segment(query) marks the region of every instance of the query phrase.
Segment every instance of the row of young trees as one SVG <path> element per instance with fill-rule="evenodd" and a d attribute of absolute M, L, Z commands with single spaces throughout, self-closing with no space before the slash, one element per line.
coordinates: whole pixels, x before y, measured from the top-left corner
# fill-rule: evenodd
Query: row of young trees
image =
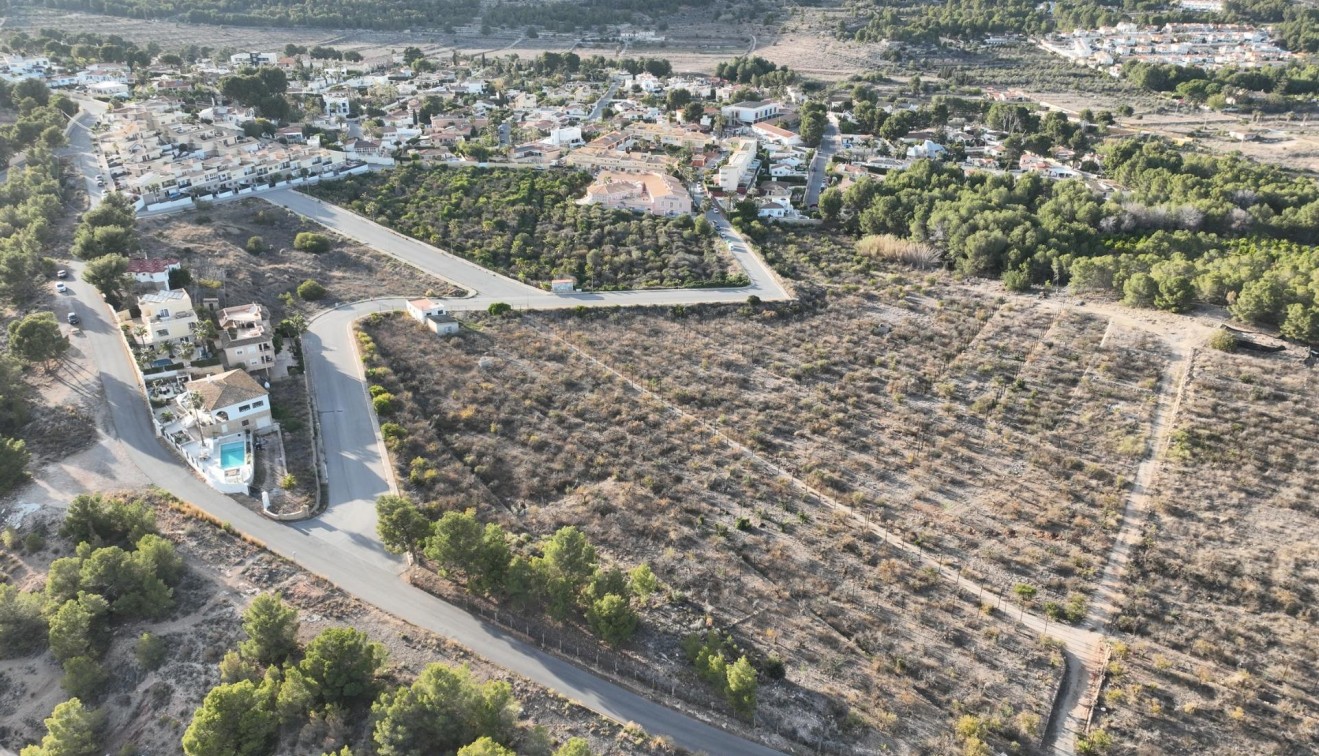
<path fill-rule="evenodd" d="M 965 175 L 959 168 L 924 160 L 882 182 L 864 180 L 841 192 L 831 189 L 821 196 L 820 209 L 825 219 L 854 232 L 922 242 L 941 251 L 953 267 L 966 275 L 1002 275 L 1009 287 L 1024 288 L 1035 282 L 1074 283 L 1081 288 L 1114 288 L 1135 304 L 1181 310 L 1194 301 L 1231 304 L 1238 317 L 1257 324 L 1288 324 L 1289 335 L 1308 342 L 1317 340 L 1310 326 L 1319 303 L 1313 249 L 1303 242 L 1319 238 L 1319 189 L 1313 181 L 1233 155 L 1200 155 L 1179 152 L 1159 140 L 1130 139 L 1111 144 L 1103 153 L 1106 171 L 1127 190 L 1104 201 L 1079 181 L 1050 182 L 1038 176 Z"/>
<path fill-rule="evenodd" d="M 457 579 L 472 593 L 504 600 L 520 610 L 542 609 L 561 622 L 580 615 L 599 638 L 616 647 L 630 639 L 640 622 L 634 603 L 646 601 L 658 588 L 658 582 L 648 565 L 642 564 L 625 573 L 621 568 L 601 566 L 595 549 L 577 527 L 563 527 L 539 545 L 536 554 L 516 554 L 508 533 L 497 523 L 481 524 L 472 511 L 448 511 L 434 521 L 407 497 L 386 494 L 377 501 L 379 536 L 390 551 L 426 557 L 441 574 Z"/>
<path fill-rule="evenodd" d="M 500 756 L 519 752 L 550 754 L 552 746 L 544 730 L 519 727 L 521 707 L 507 681 L 477 681 L 466 666 L 430 665 L 410 684 L 390 686 L 386 648 L 356 628 L 342 627 L 325 628 L 304 646 L 298 640 L 300 622 L 297 610 L 272 593 L 256 596 L 243 614 L 244 640 L 220 662 L 221 683 L 208 692 L 183 736 L 182 745 L 186 756 L 242 756 L 315 749 L 346 755 L 351 754 L 351 743 L 303 743 L 296 733 L 310 719 L 343 723 L 369 721 L 370 749 L 381 756 L 410 756 L 433 753 L 455 753 L 473 756 Z M 586 741 L 573 738 L 554 751 L 555 756 L 590 756 Z"/>
<path fill-rule="evenodd" d="M 390 171 L 351 177 L 309 188 L 311 194 L 346 206 L 378 222 L 520 280 L 536 283 L 566 276 L 574 276 L 585 289 L 603 289 L 737 285 L 743 278 L 732 272 L 717 249 L 717 238 L 708 226 L 696 224 L 690 216 L 664 217 L 576 204 L 592 180 L 586 172 L 567 170 L 535 171 L 499 169 L 428 167 L 411 164 Z"/>

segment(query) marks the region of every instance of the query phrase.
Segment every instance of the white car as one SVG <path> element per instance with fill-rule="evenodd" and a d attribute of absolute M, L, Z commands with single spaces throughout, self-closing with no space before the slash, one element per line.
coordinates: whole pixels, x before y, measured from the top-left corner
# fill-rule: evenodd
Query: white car
<path fill-rule="evenodd" d="M 55 286 L 56 293 L 64 294 L 68 292 L 68 288 L 66 284 L 62 282 L 57 282 Z"/>

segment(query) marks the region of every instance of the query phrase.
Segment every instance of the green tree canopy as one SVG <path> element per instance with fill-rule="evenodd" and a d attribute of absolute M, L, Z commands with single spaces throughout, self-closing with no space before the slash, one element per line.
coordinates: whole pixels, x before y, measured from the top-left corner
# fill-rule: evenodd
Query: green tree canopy
<path fill-rule="evenodd" d="M 68 339 L 61 331 L 60 326 L 51 312 L 36 312 L 11 322 L 8 327 L 10 351 L 19 358 L 29 363 L 39 363 L 48 362 L 58 359 L 68 350 L 70 343 Z"/>
<path fill-rule="evenodd" d="M 104 716 L 99 710 L 86 708 L 78 698 L 71 698 L 55 706 L 50 717 L 45 720 L 46 734 L 39 745 L 28 746 L 22 750 L 20 756 L 96 756 L 102 752 L 101 730 L 104 724 Z"/>
<path fill-rule="evenodd" d="M 451 751 L 480 737 L 488 737 L 500 742 L 510 742 L 516 733 L 516 724 L 520 710 L 507 683 L 498 680 L 480 684 L 473 680 L 469 668 L 432 664 L 426 668 L 413 684 L 382 695 L 372 708 L 376 722 L 373 738 L 380 756 L 410 756 L 414 754 Z"/>
<path fill-rule="evenodd" d="M 277 723 L 268 694 L 252 682 L 246 681 L 217 686 L 209 691 L 183 736 L 182 745 L 186 756 L 262 756 L 268 754 L 277 729 Z"/>
<path fill-rule="evenodd" d="M 264 593 L 255 597 L 244 612 L 242 626 L 248 638 L 241 643 L 239 649 L 244 657 L 263 664 L 279 664 L 290 658 L 298 649 L 297 635 L 299 624 L 297 609 L 286 604 L 278 594 Z"/>
<path fill-rule="evenodd" d="M 327 704 L 351 704 L 370 699 L 376 691 L 376 675 L 388 656 L 384 646 L 371 640 L 359 630 L 341 627 L 325 629 L 307 645 L 299 670 L 313 686 L 320 701 Z"/>
<path fill-rule="evenodd" d="M 132 287 L 132 279 L 128 271 L 128 259 L 121 254 L 109 253 L 92 259 L 87 265 L 83 273 L 83 280 L 93 285 L 114 308 L 122 305 L 125 294 Z"/>
<path fill-rule="evenodd" d="M 387 494 L 379 497 L 376 502 L 377 516 L 377 530 L 382 542 L 391 553 L 408 554 L 415 554 L 423 547 L 432 532 L 433 524 L 406 496 Z"/>

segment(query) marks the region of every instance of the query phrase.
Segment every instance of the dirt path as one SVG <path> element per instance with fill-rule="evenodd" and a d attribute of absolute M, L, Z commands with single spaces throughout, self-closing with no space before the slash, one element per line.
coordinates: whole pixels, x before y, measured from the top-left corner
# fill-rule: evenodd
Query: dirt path
<path fill-rule="evenodd" d="M 1189 354 L 1178 356 L 1168 367 L 1161 381 L 1146 451 L 1138 467 L 1123 510 L 1122 524 L 1091 602 L 1085 626 L 1101 632 L 1112 622 L 1121 603 L 1122 585 L 1131 548 L 1138 541 L 1149 510 L 1152 488 L 1164 461 L 1173 424 L 1191 374 L 1196 352 L 1193 348 Z"/>

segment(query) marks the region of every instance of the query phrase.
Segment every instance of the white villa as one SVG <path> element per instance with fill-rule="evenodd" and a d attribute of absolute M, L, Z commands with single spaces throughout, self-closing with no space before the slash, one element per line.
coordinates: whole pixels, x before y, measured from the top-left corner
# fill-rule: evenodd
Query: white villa
<path fill-rule="evenodd" d="M 175 447 L 189 464 L 202 475 L 210 486 L 224 493 L 247 493 L 254 478 L 255 460 L 253 448 L 255 435 L 275 428 L 271 412 L 268 392 L 245 371 L 238 369 L 187 381 L 173 408 L 156 415 L 160 434 Z"/>

